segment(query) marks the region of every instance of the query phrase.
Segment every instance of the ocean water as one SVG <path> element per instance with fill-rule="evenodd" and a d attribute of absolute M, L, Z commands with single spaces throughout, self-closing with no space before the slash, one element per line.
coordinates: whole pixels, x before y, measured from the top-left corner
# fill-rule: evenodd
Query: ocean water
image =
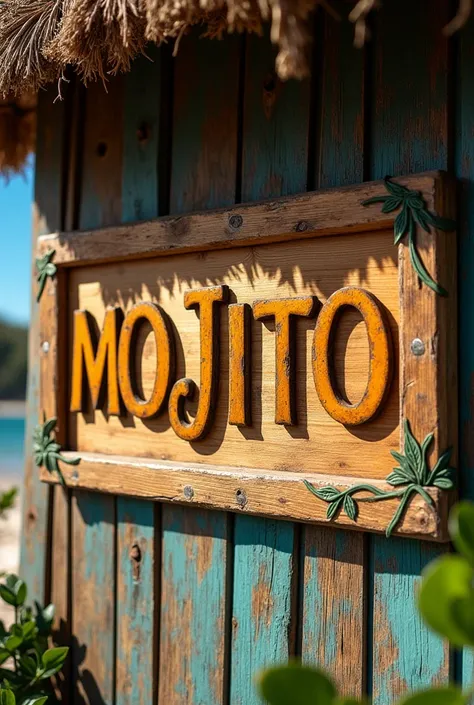
<path fill-rule="evenodd" d="M 24 450 L 25 422 L 24 418 L 4 418 L 0 417 L 0 478 L 21 478 L 23 472 Z"/>

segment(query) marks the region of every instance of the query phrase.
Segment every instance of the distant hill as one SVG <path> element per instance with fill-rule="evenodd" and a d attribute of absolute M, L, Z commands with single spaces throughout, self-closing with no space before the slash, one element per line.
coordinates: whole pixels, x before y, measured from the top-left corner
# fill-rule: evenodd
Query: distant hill
<path fill-rule="evenodd" d="M 27 341 L 28 333 L 26 328 L 8 323 L 5 321 L 0 320 L 0 400 L 24 400 L 26 393 L 27 365 Z"/>

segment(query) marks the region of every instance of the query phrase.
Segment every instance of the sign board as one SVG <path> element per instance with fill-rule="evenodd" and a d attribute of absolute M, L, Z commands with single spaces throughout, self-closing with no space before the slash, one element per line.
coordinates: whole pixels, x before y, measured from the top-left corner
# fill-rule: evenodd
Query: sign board
<path fill-rule="evenodd" d="M 446 540 L 446 520 L 456 437 L 456 335 L 455 236 L 438 216 L 447 215 L 449 190 L 441 174 L 427 174 L 394 181 L 373 183 L 236 208 L 86 232 L 47 235 L 39 239 L 38 272 L 41 313 L 41 410 L 46 421 L 37 433 L 37 460 L 44 480 L 92 490 L 311 522 L 329 522 L 346 527 Z"/>

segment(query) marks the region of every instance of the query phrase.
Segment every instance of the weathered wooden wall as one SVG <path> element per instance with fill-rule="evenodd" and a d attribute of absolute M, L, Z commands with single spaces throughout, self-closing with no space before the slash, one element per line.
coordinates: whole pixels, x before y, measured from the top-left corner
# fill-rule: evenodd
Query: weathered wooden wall
<path fill-rule="evenodd" d="M 449 12 L 447 0 L 387 0 L 374 21 L 373 42 L 362 52 L 352 48 L 352 29 L 318 13 L 315 23 L 314 80 L 281 84 L 273 73 L 274 54 L 267 39 L 231 37 L 222 42 L 199 40 L 196 34 L 183 39 L 178 57 L 172 61 L 167 50 L 152 52 L 154 64 L 143 58 L 136 61 L 130 74 L 86 90 L 72 85 L 65 103 L 52 103 L 54 92 L 41 93 L 36 196 L 37 232 L 97 226 L 221 206 L 430 169 L 446 169 L 460 178 L 460 473 L 462 494 L 474 496 L 474 328 L 471 317 L 474 306 L 474 23 L 448 43 L 440 34 Z M 251 678 L 261 667 L 295 654 L 329 668 L 347 694 L 369 693 L 377 705 L 385 705 L 406 688 L 457 678 L 467 683 L 474 677 L 471 656 L 453 653 L 424 627 L 416 612 L 414 597 L 421 569 L 443 549 L 426 543 L 221 513 L 40 487 L 34 467 L 28 462 L 21 569 L 37 598 L 52 597 L 58 605 L 63 639 L 73 638 L 73 655 L 63 693 L 70 703 L 158 705 L 255 705 L 258 701 Z M 34 322 L 31 337 L 30 401 L 35 402 L 39 342 Z M 36 417 L 33 402 L 27 440 Z"/>

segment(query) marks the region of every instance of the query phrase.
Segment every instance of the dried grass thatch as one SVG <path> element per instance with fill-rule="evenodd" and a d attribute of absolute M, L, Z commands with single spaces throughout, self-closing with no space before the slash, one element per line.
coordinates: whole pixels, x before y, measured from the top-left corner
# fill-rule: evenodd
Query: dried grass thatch
<path fill-rule="evenodd" d="M 307 51 L 309 40 L 308 17 L 318 4 L 332 15 L 337 16 L 329 0 L 0 0 L 0 96 L 5 97 L 0 109 L 0 173 L 6 169 L 15 170 L 31 149 L 34 132 L 34 118 L 10 100 L 5 100 L 6 96 L 29 94 L 49 81 L 60 80 L 67 65 L 72 65 L 84 81 L 128 70 L 133 57 L 143 51 L 147 41 L 163 42 L 174 38 L 176 54 L 181 36 L 193 25 L 203 25 L 205 36 L 220 37 L 227 31 L 245 31 L 261 33 L 263 23 L 270 22 L 272 42 L 277 45 L 276 71 L 281 79 L 301 78 L 308 74 Z M 380 0 L 352 0 L 354 7 L 349 6 L 349 19 L 355 24 L 355 44 L 362 47 L 368 36 L 366 17 L 381 4 Z M 445 34 L 451 34 L 463 25 L 471 13 L 473 0 L 459 0 L 458 13 L 445 29 Z"/>
<path fill-rule="evenodd" d="M 0 174 L 7 179 L 14 174 L 22 172 L 29 156 L 35 150 L 36 124 L 36 93 L 28 93 L 16 99 L 6 99 L 0 100 Z"/>

